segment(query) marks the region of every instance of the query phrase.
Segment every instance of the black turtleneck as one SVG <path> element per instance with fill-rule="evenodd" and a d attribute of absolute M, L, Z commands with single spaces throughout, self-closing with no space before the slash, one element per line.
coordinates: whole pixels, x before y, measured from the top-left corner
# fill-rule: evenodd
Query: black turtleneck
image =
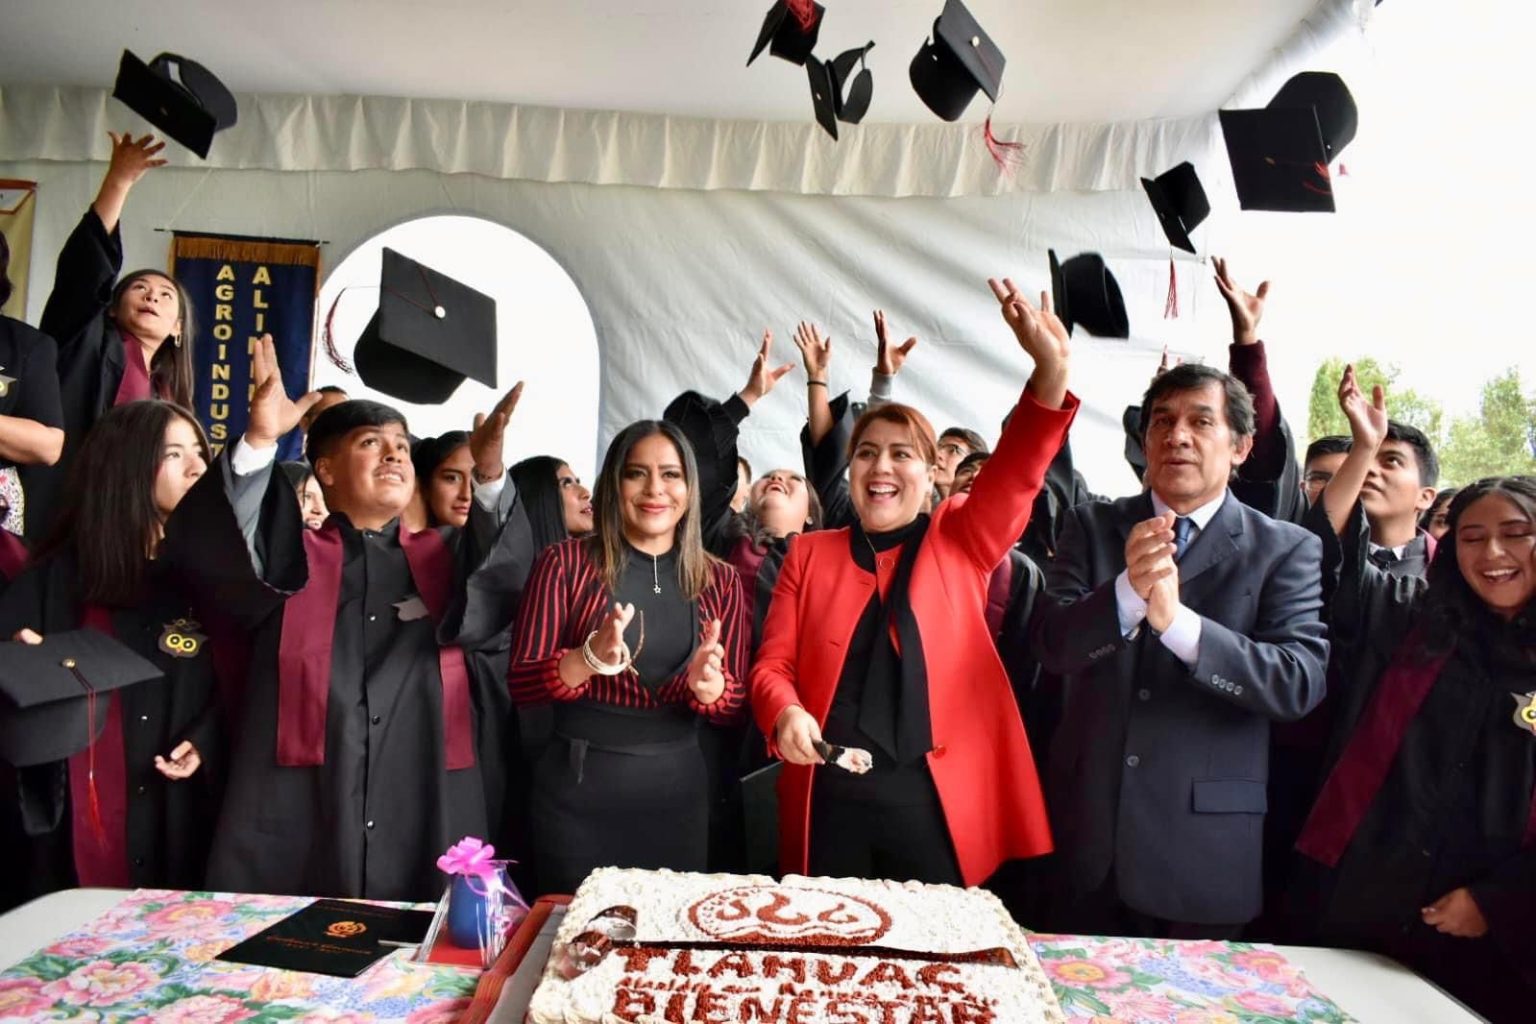
<path fill-rule="evenodd" d="M 685 668 L 696 647 L 699 629 L 695 604 L 684 596 L 678 580 L 678 551 L 676 545 L 667 553 L 653 557 L 627 545 L 628 564 L 615 592 L 615 601 L 634 604 L 637 614 L 624 634 L 632 650 L 638 648 L 634 665 L 642 684 L 651 690 L 660 687 Z M 640 646 L 640 614 L 644 616 L 644 644 Z"/>

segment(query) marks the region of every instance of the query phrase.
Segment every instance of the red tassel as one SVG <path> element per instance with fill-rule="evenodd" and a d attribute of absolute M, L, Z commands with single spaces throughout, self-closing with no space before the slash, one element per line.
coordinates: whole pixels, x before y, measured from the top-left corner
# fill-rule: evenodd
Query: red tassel
<path fill-rule="evenodd" d="M 786 0 L 786 5 L 791 14 L 795 17 L 803 32 L 810 32 L 814 26 L 817 17 L 813 0 Z"/>
<path fill-rule="evenodd" d="M 88 785 L 88 810 L 93 833 L 99 846 L 104 848 L 107 841 L 106 833 L 101 811 L 99 794 L 95 775 L 97 692 L 92 688 L 87 687 L 87 696 L 88 734 L 91 738 L 88 747 L 87 781 Z"/>
<path fill-rule="evenodd" d="M 1179 309 L 1175 261 L 1170 255 L 1169 266 L 1169 282 L 1167 296 L 1165 302 L 1164 319 L 1170 319 L 1179 318 Z"/>
<path fill-rule="evenodd" d="M 344 372 L 350 374 L 354 372 L 352 367 L 340 356 L 334 341 L 333 324 L 340 298 L 347 289 L 343 288 L 336 295 L 325 319 L 322 332 L 322 339 L 328 357 L 335 366 Z"/>
<path fill-rule="evenodd" d="M 990 155 L 1001 171 L 1010 173 L 1017 169 L 1023 159 L 1024 143 L 1016 141 L 1006 141 L 998 139 L 993 131 L 991 113 L 984 123 L 984 140 Z"/>

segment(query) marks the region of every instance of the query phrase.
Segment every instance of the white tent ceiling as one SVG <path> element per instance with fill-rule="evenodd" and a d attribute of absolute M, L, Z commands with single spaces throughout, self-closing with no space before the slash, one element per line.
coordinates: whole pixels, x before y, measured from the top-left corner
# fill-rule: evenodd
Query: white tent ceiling
<path fill-rule="evenodd" d="M 750 69 L 743 67 L 769 0 L 216 0 L 0 0 L 0 81 L 110 86 L 122 47 L 146 59 L 163 50 L 202 61 L 237 92 L 454 98 L 581 109 L 634 111 L 736 119 L 809 121 L 810 105 L 802 69 L 765 56 Z M 968 5 L 1009 58 L 997 119 L 1002 123 L 1107 122 L 1193 115 L 1216 108 L 1288 38 L 1318 0 L 970 0 Z M 907 83 L 907 66 L 943 5 L 942 0 L 829 0 L 818 51 L 823 58 L 872 39 L 875 92 L 869 122 L 933 121 Z M 967 119 L 985 117 L 986 104 L 976 102 Z"/>

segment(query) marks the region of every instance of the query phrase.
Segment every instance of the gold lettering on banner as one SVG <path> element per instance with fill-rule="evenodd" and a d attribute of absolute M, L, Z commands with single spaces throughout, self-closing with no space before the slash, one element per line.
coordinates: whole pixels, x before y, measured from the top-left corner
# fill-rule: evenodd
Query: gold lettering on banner
<path fill-rule="evenodd" d="M 234 298 L 234 286 L 227 284 L 220 284 L 215 287 L 215 297 L 220 302 L 232 302 Z"/>
<path fill-rule="evenodd" d="M 269 268 L 264 265 L 258 265 L 255 271 L 251 282 L 253 285 L 272 284 L 272 280 L 270 276 Z"/>
<path fill-rule="evenodd" d="M 226 364 L 216 363 L 211 366 L 211 376 L 214 381 L 231 381 L 231 367 Z M 221 345 L 219 358 L 224 358 L 224 354 L 225 347 Z"/>
<path fill-rule="evenodd" d="M 233 312 L 233 306 L 229 304 L 217 304 L 215 308 L 215 321 L 231 321 L 234 319 Z"/>
<path fill-rule="evenodd" d="M 227 400 L 230 396 L 230 389 L 227 384 L 219 383 L 213 383 L 211 387 L 211 397 L 215 400 Z"/>
<path fill-rule="evenodd" d="M 233 336 L 233 325 L 226 323 L 217 323 L 213 329 L 213 335 L 215 339 L 221 342 L 231 340 Z"/>

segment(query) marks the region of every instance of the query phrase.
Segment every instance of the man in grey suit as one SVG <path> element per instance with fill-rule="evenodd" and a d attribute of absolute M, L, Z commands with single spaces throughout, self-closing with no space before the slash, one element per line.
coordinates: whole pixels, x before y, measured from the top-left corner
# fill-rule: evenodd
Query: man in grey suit
<path fill-rule="evenodd" d="M 1258 514 L 1230 495 L 1228 481 L 1253 447 L 1253 403 L 1240 381 L 1215 368 L 1190 363 L 1156 377 L 1143 400 L 1147 492 L 1128 498 L 1076 507 L 1066 521 L 1032 633 L 1044 669 L 1063 677 L 1064 709 L 1050 752 L 1046 789 L 1064 880 L 1061 918 L 1051 926 L 1075 932 L 1230 938 L 1261 909 L 1261 828 L 1266 807 L 1269 722 L 1299 719 L 1323 699 L 1328 646 L 1321 617 L 1320 543 L 1303 528 Z"/>

